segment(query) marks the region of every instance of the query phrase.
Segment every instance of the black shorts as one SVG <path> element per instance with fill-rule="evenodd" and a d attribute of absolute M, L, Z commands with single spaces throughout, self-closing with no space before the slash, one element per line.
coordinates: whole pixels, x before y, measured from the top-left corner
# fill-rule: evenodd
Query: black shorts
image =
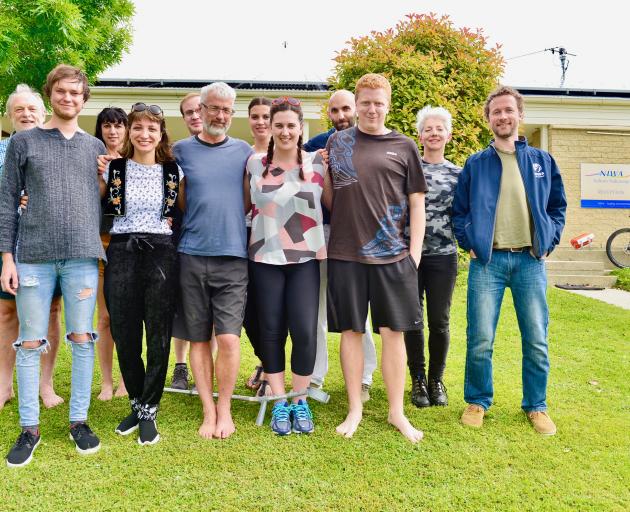
<path fill-rule="evenodd" d="M 193 342 L 201 342 L 210 340 L 214 326 L 215 335 L 232 334 L 240 336 L 243 320 L 247 290 L 248 276 L 248 260 L 244 258 L 225 256 L 197 256 L 179 253 L 179 298 L 173 326 L 173 337 Z"/>
<path fill-rule="evenodd" d="M 331 259 L 328 260 L 328 282 L 327 297 L 328 331 L 333 332 L 342 332 L 348 330 L 364 333 L 369 304 L 373 329 L 377 333 L 380 327 L 386 327 L 397 332 L 417 330 L 422 323 L 422 313 L 418 291 L 417 269 L 411 255 L 397 262 L 386 264 L 369 264 Z"/>

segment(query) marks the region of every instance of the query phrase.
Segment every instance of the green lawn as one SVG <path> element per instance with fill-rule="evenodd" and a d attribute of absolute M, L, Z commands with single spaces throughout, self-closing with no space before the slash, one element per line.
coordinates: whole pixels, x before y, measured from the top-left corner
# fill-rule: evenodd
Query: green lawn
<path fill-rule="evenodd" d="M 451 405 L 421 411 L 408 404 L 406 410 L 413 422 L 425 431 L 425 439 L 414 447 L 385 423 L 386 399 L 380 374 L 375 374 L 375 385 L 359 431 L 351 441 L 337 437 L 333 428 L 344 418 L 345 396 L 338 360 L 338 336 L 330 335 L 331 369 L 325 386 L 333 398 L 327 406 L 312 401 L 317 430 L 312 436 L 277 438 L 266 427 L 255 427 L 256 406 L 238 401 L 233 406 L 238 433 L 226 441 L 203 441 L 195 435 L 202 414 L 196 397 L 169 394 L 163 399 L 159 422 L 162 440 L 154 447 L 139 447 L 133 435 L 123 439 L 112 433 L 117 423 L 129 410 L 125 398 L 108 403 L 97 402 L 95 385 L 90 424 L 100 436 L 104 447 L 95 456 L 79 457 L 67 436 L 67 404 L 42 412 L 42 442 L 31 465 L 14 471 L 1 466 L 0 510 L 432 510 L 630 510 L 630 311 L 551 288 L 550 350 L 552 366 L 549 393 L 550 414 L 558 426 L 558 435 L 547 439 L 533 432 L 520 408 L 520 340 L 509 293 L 499 326 L 495 355 L 495 401 L 482 430 L 467 429 L 458 422 L 463 406 L 463 371 L 465 348 L 465 287 L 461 282 L 456 290 L 452 316 L 452 346 L 445 378 Z M 0 450 L 5 454 L 18 434 L 17 399 L 0 412 Z M 56 377 L 57 391 L 69 399 L 69 359 L 67 349 L 62 349 Z M 253 366 L 252 351 L 245 341 L 239 392 L 246 393 L 241 384 Z"/>
<path fill-rule="evenodd" d="M 615 287 L 626 291 L 630 291 L 630 268 L 624 268 L 622 269 L 615 269 L 612 273 L 617 276 L 617 281 Z"/>

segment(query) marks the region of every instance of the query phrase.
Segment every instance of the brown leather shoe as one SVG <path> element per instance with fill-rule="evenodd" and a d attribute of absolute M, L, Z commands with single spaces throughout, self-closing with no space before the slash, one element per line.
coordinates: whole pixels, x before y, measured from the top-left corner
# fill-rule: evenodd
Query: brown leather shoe
<path fill-rule="evenodd" d="M 556 426 L 549 416 L 546 411 L 535 411 L 526 413 L 527 416 L 535 431 L 542 435 L 550 436 L 555 435 L 557 430 Z"/>
<path fill-rule="evenodd" d="M 466 425 L 471 427 L 478 428 L 482 427 L 483 423 L 483 419 L 485 414 L 485 410 L 480 406 L 476 404 L 468 404 L 461 417 L 462 424 Z"/>

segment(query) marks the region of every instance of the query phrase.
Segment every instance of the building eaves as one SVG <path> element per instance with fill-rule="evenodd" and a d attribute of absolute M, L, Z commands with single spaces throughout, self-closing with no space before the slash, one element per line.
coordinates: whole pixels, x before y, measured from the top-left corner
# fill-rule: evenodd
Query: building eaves
<path fill-rule="evenodd" d="M 520 87 L 516 86 L 515 88 L 524 96 L 548 96 L 563 97 L 586 98 L 622 98 L 626 99 L 630 98 L 630 91 L 626 90 L 598 89 L 577 89 L 555 88 L 529 87 Z"/>
<path fill-rule="evenodd" d="M 158 89 L 163 88 L 183 88 L 198 89 L 216 80 L 176 80 L 154 79 L 103 79 L 97 81 L 95 86 L 102 87 L 137 87 L 154 88 Z M 326 91 L 330 88 L 326 82 L 295 82 L 265 81 L 245 80 L 241 81 L 233 80 L 223 80 L 234 89 L 247 90 L 266 90 L 273 91 L 282 90 L 305 91 Z"/>

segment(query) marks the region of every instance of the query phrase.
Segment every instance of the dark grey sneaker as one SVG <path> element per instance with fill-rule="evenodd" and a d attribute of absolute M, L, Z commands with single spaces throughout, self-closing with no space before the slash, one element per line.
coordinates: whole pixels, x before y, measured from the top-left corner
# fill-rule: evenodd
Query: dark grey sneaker
<path fill-rule="evenodd" d="M 69 438 L 75 442 L 77 452 L 83 455 L 86 455 L 95 453 L 99 450 L 101 446 L 99 438 L 95 435 L 86 422 L 79 422 L 71 424 Z"/>
<path fill-rule="evenodd" d="M 139 421 L 136 412 L 132 411 L 128 416 L 124 418 L 116 428 L 114 433 L 124 436 L 128 435 L 135 431 L 138 427 Z"/>
<path fill-rule="evenodd" d="M 187 390 L 189 385 L 188 381 L 189 377 L 188 368 L 186 364 L 176 364 L 174 370 L 171 384 L 171 388 L 183 390 Z"/>
<path fill-rule="evenodd" d="M 157 430 L 156 420 L 139 420 L 139 431 L 138 444 L 143 445 L 151 445 L 156 444 L 160 440 L 160 436 Z"/>
<path fill-rule="evenodd" d="M 17 440 L 9 452 L 6 458 L 7 467 L 21 467 L 30 463 L 33 457 L 33 454 L 40 442 L 41 438 L 40 434 L 34 434 L 28 430 L 22 430 Z"/>
<path fill-rule="evenodd" d="M 421 408 L 425 407 L 429 407 L 431 404 L 428 393 L 426 380 L 423 378 L 414 377 L 412 379 L 411 402 L 417 407 Z"/>
<path fill-rule="evenodd" d="M 428 386 L 429 397 L 431 405 L 438 406 L 447 406 L 448 404 L 447 391 L 442 381 L 438 379 L 430 379 Z"/>

